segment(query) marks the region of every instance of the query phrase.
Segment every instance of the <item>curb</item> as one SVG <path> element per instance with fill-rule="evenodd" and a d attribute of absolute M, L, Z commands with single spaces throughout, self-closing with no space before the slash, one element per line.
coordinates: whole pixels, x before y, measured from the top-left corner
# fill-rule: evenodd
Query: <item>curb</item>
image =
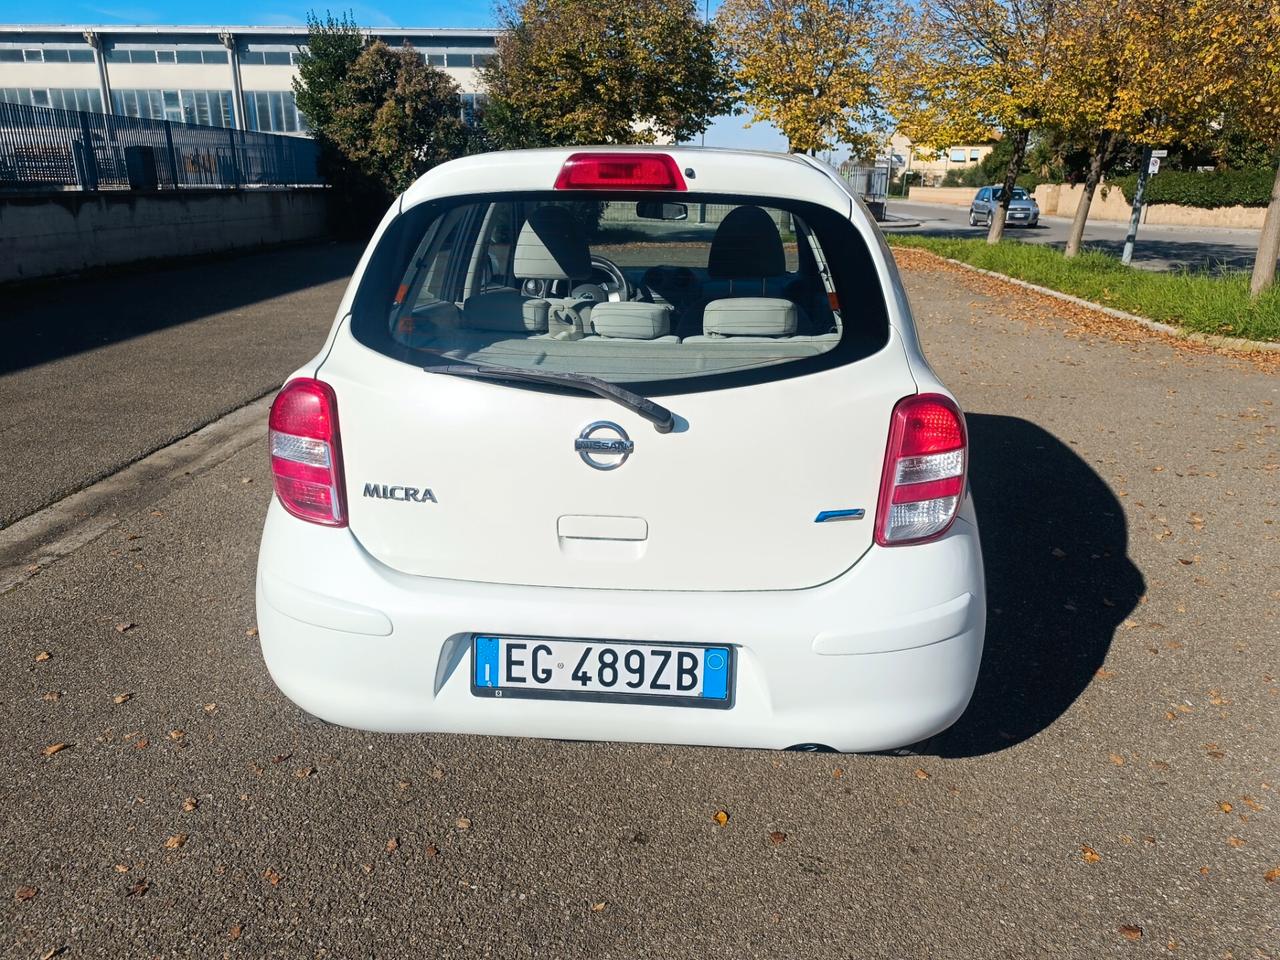
<path fill-rule="evenodd" d="M 264 441 L 269 410 L 275 394 L 274 389 L 201 428 L 86 487 L 0 530 L 0 596 L 21 585 L 43 570 L 119 525 L 131 512 L 156 499 L 156 489 L 169 490 L 204 473 L 255 442 Z"/>
<path fill-rule="evenodd" d="M 980 268 L 964 262 L 945 257 L 923 248 L 913 247 L 908 249 L 919 250 L 944 262 L 1033 291 L 1037 293 L 1138 324 L 1151 330 L 1167 334 L 1179 339 L 1205 344 L 1212 347 L 1245 352 L 1280 352 L 1280 343 L 1261 341 L 1190 331 L 1035 284 L 997 272 Z"/>

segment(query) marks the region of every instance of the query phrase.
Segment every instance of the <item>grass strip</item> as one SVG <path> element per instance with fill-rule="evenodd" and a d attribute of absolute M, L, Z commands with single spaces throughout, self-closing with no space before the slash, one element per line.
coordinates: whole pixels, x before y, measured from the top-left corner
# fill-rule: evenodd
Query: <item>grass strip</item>
<path fill-rule="evenodd" d="M 1097 251 L 1086 251 L 1069 260 L 1053 247 L 1010 240 L 991 246 L 985 240 L 890 234 L 888 238 L 890 245 L 923 249 L 948 258 L 1196 332 L 1231 336 L 1262 341 L 1280 341 L 1280 284 L 1254 299 L 1249 296 L 1249 274 L 1241 270 L 1215 275 L 1184 270 L 1159 272 L 1127 267 L 1117 259 Z"/>

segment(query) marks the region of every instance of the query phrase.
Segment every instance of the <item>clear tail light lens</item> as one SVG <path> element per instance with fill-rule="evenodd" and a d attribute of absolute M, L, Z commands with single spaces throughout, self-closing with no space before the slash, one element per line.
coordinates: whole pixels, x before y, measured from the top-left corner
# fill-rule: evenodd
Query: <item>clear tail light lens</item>
<path fill-rule="evenodd" d="M 298 378 L 287 383 L 273 402 L 269 418 L 269 445 L 275 492 L 282 505 L 293 515 L 313 523 L 341 527 L 347 524 L 336 398 L 330 385 L 310 378 Z"/>
<path fill-rule="evenodd" d="M 963 416 L 951 398 L 936 394 L 923 394 L 902 399 L 893 411 L 878 505 L 875 537 L 878 544 L 888 546 L 921 543 L 936 539 L 944 534 L 954 521 L 964 489 L 967 465 L 967 436 Z"/>

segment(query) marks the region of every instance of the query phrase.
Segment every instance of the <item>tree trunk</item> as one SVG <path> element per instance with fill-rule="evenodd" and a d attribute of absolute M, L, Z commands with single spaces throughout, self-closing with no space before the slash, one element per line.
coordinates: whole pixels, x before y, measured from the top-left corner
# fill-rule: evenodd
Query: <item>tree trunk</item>
<path fill-rule="evenodd" d="M 1024 158 L 1029 137 L 1029 130 L 1021 129 L 1014 134 L 1013 144 L 1014 148 L 1006 169 L 998 211 L 992 215 L 987 240 L 988 244 L 996 244 L 1001 240 L 1014 186 Z"/>
<path fill-rule="evenodd" d="M 1278 164 L 1269 204 L 1265 215 L 1258 246 L 1250 287 L 1252 295 L 1257 296 L 1274 282 L 1278 257 L 1280 257 L 1280 164 Z"/>
<path fill-rule="evenodd" d="M 1101 178 L 1103 167 L 1113 147 L 1115 140 L 1114 134 L 1108 133 L 1100 136 L 1091 158 L 1088 172 L 1070 231 L 1064 254 L 1068 259 L 1076 256 L 1080 251 L 1083 233 L 1088 217 L 1092 201 Z"/>

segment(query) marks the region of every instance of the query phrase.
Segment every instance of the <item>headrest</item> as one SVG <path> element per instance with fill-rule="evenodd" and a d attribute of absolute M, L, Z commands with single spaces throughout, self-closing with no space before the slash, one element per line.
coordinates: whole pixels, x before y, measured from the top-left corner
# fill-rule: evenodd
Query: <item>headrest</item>
<path fill-rule="evenodd" d="M 668 305 L 638 302 L 602 302 L 594 305 L 591 312 L 591 322 L 597 335 L 609 338 L 651 340 L 668 335 L 670 329 L 671 309 Z"/>
<path fill-rule="evenodd" d="M 514 254 L 514 273 L 517 278 L 557 280 L 587 278 L 591 272 L 589 247 L 580 224 L 567 208 L 555 205 L 536 207 L 530 214 L 519 235 Z"/>
<path fill-rule="evenodd" d="M 708 273 L 712 278 L 757 278 L 781 275 L 786 272 L 786 258 L 778 228 L 768 213 L 756 206 L 742 206 L 734 209 L 722 220 L 713 238 L 709 252 Z"/>
<path fill-rule="evenodd" d="M 795 304 L 788 300 L 773 298 L 737 297 L 713 300 L 705 307 L 703 317 L 703 331 L 705 335 L 726 337 L 735 336 L 774 337 L 793 336 L 797 328 L 797 309 Z"/>

